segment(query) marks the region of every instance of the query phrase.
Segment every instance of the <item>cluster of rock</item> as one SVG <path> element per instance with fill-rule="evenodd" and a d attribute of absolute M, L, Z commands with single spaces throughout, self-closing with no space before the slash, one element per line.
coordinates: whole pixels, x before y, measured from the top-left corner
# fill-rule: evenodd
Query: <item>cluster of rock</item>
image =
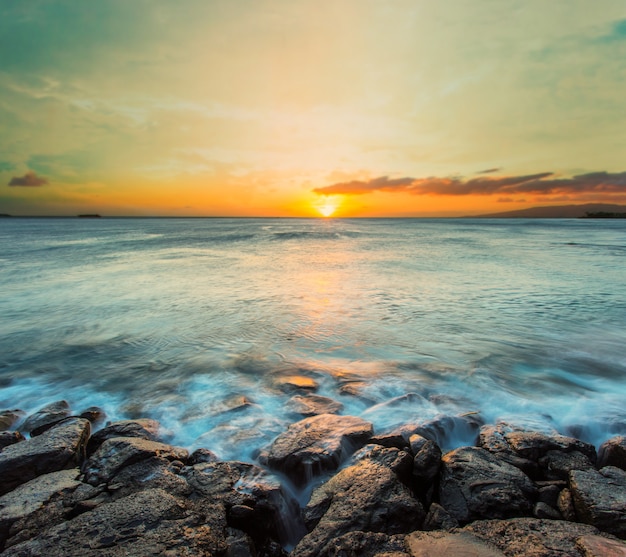
<path fill-rule="evenodd" d="M 626 464 L 626 437 L 616 437 L 603 444 L 597 454 L 593 446 L 573 438 L 528 431 L 505 424 L 484 425 L 474 416 L 446 417 L 423 424 L 407 425 L 375 436 L 371 423 L 357 417 L 328 414 L 312 415 L 289 426 L 259 457 L 258 464 L 219 460 L 208 448 L 193 452 L 165 443 L 159 436 L 159 423 L 149 419 L 115 422 L 91 434 L 92 424 L 103 416 L 95 409 L 74 417 L 65 403 L 57 403 L 24 420 L 18 411 L 0 412 L 0 548 L 2 556 L 37 556 L 197 555 L 273 557 L 366 556 L 405 557 L 459 555 L 482 557 L 626 556 Z M 440 446 L 442 431 L 459 422 L 476 429 L 477 445 L 442 453 Z M 293 494 L 309 494 L 307 502 L 301 507 Z M 16 423 L 29 439 L 13 430 Z"/>

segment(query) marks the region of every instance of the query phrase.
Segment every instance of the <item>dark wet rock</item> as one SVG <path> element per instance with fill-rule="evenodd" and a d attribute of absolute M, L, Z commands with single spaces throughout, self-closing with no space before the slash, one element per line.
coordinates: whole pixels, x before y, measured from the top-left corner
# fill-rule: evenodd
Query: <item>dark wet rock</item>
<path fill-rule="evenodd" d="M 556 507 L 559 511 L 564 519 L 570 521 L 576 521 L 576 515 L 573 501 L 572 497 L 571 492 L 567 487 L 561 490 L 557 499 L 557 503 Z"/>
<path fill-rule="evenodd" d="M 20 430 L 24 432 L 31 433 L 31 435 L 41 433 L 46 430 L 45 426 L 54 424 L 70 416 L 71 410 L 67 401 L 61 400 L 47 405 L 42 408 L 33 414 L 27 417 L 23 424 L 21 425 Z"/>
<path fill-rule="evenodd" d="M 558 485 L 552 484 L 539 487 L 537 500 L 546 504 L 554 508 L 557 508 L 557 503 L 558 499 L 561 489 Z"/>
<path fill-rule="evenodd" d="M 559 511 L 547 504 L 543 502 L 537 502 L 533 508 L 533 515 L 535 518 L 544 519 L 560 520 L 562 517 Z"/>
<path fill-rule="evenodd" d="M 578 521 L 593 525 L 600 529 L 622 538 L 626 538 L 626 472 L 616 467 L 604 467 L 600 471 L 592 470 L 573 470 L 570 474 L 570 489 Z"/>
<path fill-rule="evenodd" d="M 106 419 L 106 413 L 101 407 L 91 406 L 80 412 L 77 416 L 89 420 L 92 425 L 99 425 Z"/>
<path fill-rule="evenodd" d="M 468 445 L 474 445 L 477 439 L 480 428 L 483 422 L 480 416 L 472 413 L 459 416 L 441 415 L 420 425 L 413 433 L 418 434 L 434 442 L 439 446 L 443 448 L 458 445 L 459 439 Z"/>
<path fill-rule="evenodd" d="M 100 430 L 95 432 L 89 440 L 87 448 L 87 453 L 92 455 L 105 440 L 118 437 L 131 437 L 143 439 L 151 441 L 161 441 L 159 433 L 161 428 L 158 421 L 150 419 L 137 419 L 135 420 L 127 420 L 115 422 Z"/>
<path fill-rule="evenodd" d="M 234 528 L 228 528 L 226 531 L 226 536 L 227 551 L 225 557 L 256 557 L 257 553 L 252 539 L 249 535 L 242 531 Z"/>
<path fill-rule="evenodd" d="M 503 518 L 530 515 L 536 494 L 536 489 L 528 477 L 518 469 L 502 461 L 484 449 L 476 447 L 463 447 L 443 455 L 440 479 L 439 500 L 443 507 L 461 523 L 484 518 Z"/>
<path fill-rule="evenodd" d="M 291 518 L 297 515 L 297 503 L 286 494 L 278 480 L 262 469 L 251 464 L 236 462 L 214 462 L 198 464 L 184 469 L 183 474 L 192 491 L 189 501 L 195 511 L 206 516 L 222 516 L 225 524 L 243 531 L 252 536 L 258 546 L 265 546 L 271 539 L 286 542 L 302 535 L 302 525 Z"/>
<path fill-rule="evenodd" d="M 8 446 L 0 452 L 0 494 L 6 493 L 40 475 L 74 467 L 80 464 L 83 460 L 85 447 L 90 431 L 90 425 L 88 421 L 80 418 L 69 418 L 57 424 L 39 436 L 26 441 Z"/>
<path fill-rule="evenodd" d="M 437 531 L 433 532 L 414 532 L 405 537 L 405 543 L 411 557 L 450 557 L 454 556 L 473 557 L 504 557 L 504 554 L 470 533 L 462 531 L 452 532 Z"/>
<path fill-rule="evenodd" d="M 23 418 L 25 414 L 22 410 L 16 409 L 12 410 L 4 410 L 0 411 L 0 431 L 4 431 L 9 430 L 17 424 Z"/>
<path fill-rule="evenodd" d="M 53 498 L 60 498 L 76 489 L 81 484 L 77 479 L 79 473 L 78 469 L 70 469 L 42 475 L 18 487 L 12 491 L 0 497 L 0 552 L 8 538 L 12 524 L 23 520 L 27 523 L 35 522 L 29 518 L 35 513 L 42 510 Z M 46 522 L 49 526 L 54 523 L 53 517 L 48 516 Z"/>
<path fill-rule="evenodd" d="M 437 503 L 432 503 L 429 509 L 423 525 L 422 529 L 427 531 L 438 530 L 450 530 L 459 526 L 458 521 L 440 505 Z"/>
<path fill-rule="evenodd" d="M 14 444 L 25 440 L 24 436 L 20 432 L 16 431 L 0 431 L 0 450 L 4 449 L 4 448 Z"/>
<path fill-rule="evenodd" d="M 540 432 L 524 431 L 513 431 L 508 433 L 504 436 L 512 451 L 522 457 L 537 461 L 549 451 L 557 451 L 568 452 L 577 451 L 583 453 L 594 463 L 596 462 L 596 451 L 594 446 L 574 438 L 557 434 L 549 435 Z"/>
<path fill-rule="evenodd" d="M 578 470 L 593 469 L 594 465 L 586 455 L 578 451 L 567 452 L 557 451 L 548 451 L 545 456 L 541 457 L 539 461 L 540 466 L 544 469 L 544 476 L 556 479 L 568 479 L 570 470 Z"/>
<path fill-rule="evenodd" d="M 338 390 L 339 394 L 343 396 L 350 396 L 358 399 L 368 404 L 373 404 L 376 402 L 375 397 L 369 395 L 367 392 L 368 387 L 370 386 L 368 382 L 359 380 L 344 381 L 339 385 Z"/>
<path fill-rule="evenodd" d="M 219 459 L 213 452 L 208 449 L 204 448 L 199 448 L 192 453 L 189 458 L 188 462 L 190 466 L 197 464 L 204 463 L 217 462 Z"/>
<path fill-rule="evenodd" d="M 442 452 L 438 445 L 433 441 L 427 439 L 417 434 L 415 434 L 410 437 L 411 448 L 415 456 L 413 462 L 412 470 L 414 490 L 416 494 L 426 506 L 430 505 L 437 486 L 436 477 L 437 479 L 441 466 Z"/>
<path fill-rule="evenodd" d="M 101 506 L 47 530 L 37 537 L 9 548 L 4 552 L 3 557 L 22 557 L 38 555 L 49 557 L 96 557 L 130 555 L 178 555 L 182 556 L 201 555 L 222 555 L 226 550 L 224 531 L 214 529 L 195 513 L 189 513 L 181 501 L 161 489 L 143 491 Z"/>
<path fill-rule="evenodd" d="M 169 461 L 178 460 L 186 460 L 189 455 L 186 449 L 135 437 L 118 437 L 105 440 L 98 449 L 83 465 L 84 481 L 92 485 L 109 482 L 121 469 L 134 463 L 154 457 L 158 457 Z"/>
<path fill-rule="evenodd" d="M 322 414 L 339 414 L 343 409 L 343 404 L 327 397 L 313 394 L 295 395 L 287 401 L 286 406 L 288 411 L 307 417 Z"/>
<path fill-rule="evenodd" d="M 626 471 L 626 436 L 617 436 L 608 440 L 601 445 L 598 452 L 598 468 L 602 468 L 606 466 L 613 466 Z"/>
<path fill-rule="evenodd" d="M 564 521 L 529 518 L 514 518 L 507 520 L 491 520 L 477 521 L 465 527 L 463 531 L 468 532 L 494 546 L 508 557 L 590 557 L 580 548 L 579 541 L 583 537 L 599 535 L 598 530 L 592 526 Z M 603 557 L 609 557 L 605 553 Z M 593 557 L 600 557 L 601 554 Z"/>
<path fill-rule="evenodd" d="M 274 380 L 274 384 L 282 391 L 288 393 L 299 391 L 316 391 L 319 387 L 318 382 L 309 377 L 301 375 L 291 375 L 279 377 Z"/>
<path fill-rule="evenodd" d="M 333 538 L 352 531 L 365 531 L 391 534 L 407 532 L 420 527 L 425 516 L 422 506 L 398 477 L 388 466 L 372 458 L 364 458 L 353 465 L 343 469 L 329 480 L 314 490 L 310 500 L 303 512 L 305 523 L 311 531 L 300 541 L 292 553 L 294 557 L 315 557 Z M 382 448 L 381 451 L 403 451 Z"/>
<path fill-rule="evenodd" d="M 344 534 L 328 541 L 323 547 L 319 547 L 315 557 L 409 557 L 405 547 L 404 536 L 400 535 L 389 535 L 381 533 L 371 532 L 356 531 Z"/>
<path fill-rule="evenodd" d="M 303 485 L 313 477 L 327 471 L 337 469 L 340 463 L 353 453 L 357 449 L 364 445 L 372 435 L 372 424 L 360 418 L 349 416 L 341 416 L 324 414 L 302 420 L 291 425 L 286 432 L 279 435 L 272 444 L 267 455 L 267 463 L 270 468 L 284 472 L 296 484 Z"/>

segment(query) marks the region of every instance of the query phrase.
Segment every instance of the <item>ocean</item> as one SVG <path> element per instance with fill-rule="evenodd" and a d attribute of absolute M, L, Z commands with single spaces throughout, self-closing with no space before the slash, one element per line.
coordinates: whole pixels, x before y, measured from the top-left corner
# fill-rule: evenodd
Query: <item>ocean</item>
<path fill-rule="evenodd" d="M 77 413 L 92 404 L 104 408 L 108 420 L 141 417 L 156 417 L 168 432 L 168 441 L 190 448 L 207 447 L 223 458 L 249 460 L 296 419 L 286 377 L 303 376 L 316 382 L 316 393 L 342 403 L 342 413 L 367 418 L 379 433 L 404 422 L 417 423 L 469 413 L 490 424 L 500 420 L 533 429 L 571 434 L 597 445 L 613 435 L 626 433 L 626 220 L 367 219 L 104 219 L 0 218 L 0 409 L 20 408 L 28 413 L 58 399 L 66 399 Z M 463 430 L 447 434 L 446 448 L 471 443 L 473 433 Z"/>

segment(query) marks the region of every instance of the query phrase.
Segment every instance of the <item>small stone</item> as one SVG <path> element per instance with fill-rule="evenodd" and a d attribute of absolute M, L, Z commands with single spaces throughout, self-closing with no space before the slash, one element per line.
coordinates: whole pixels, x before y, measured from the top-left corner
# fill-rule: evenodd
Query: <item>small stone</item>
<path fill-rule="evenodd" d="M 5 431 L 10 429 L 22 419 L 25 414 L 22 410 L 16 409 L 14 410 L 6 410 L 0 411 L 0 431 Z"/>
<path fill-rule="evenodd" d="M 213 452 L 205 448 L 199 448 L 192 453 L 189 458 L 189 465 L 193 465 L 203 463 L 217 462 L 219 459 Z"/>
<path fill-rule="evenodd" d="M 432 503 L 430 507 L 423 526 L 423 530 L 427 531 L 438 530 L 451 530 L 458 527 L 459 525 L 458 521 L 440 505 L 436 503 Z"/>
<path fill-rule="evenodd" d="M 565 488 L 560 491 L 557 501 L 557 507 L 564 519 L 572 522 L 576 521 L 576 514 L 572 497 L 571 492 L 568 488 Z"/>
<path fill-rule="evenodd" d="M 323 414 L 338 414 L 344 409 L 342 404 L 330 398 L 313 394 L 295 395 L 287 401 L 286 408 L 291 412 L 305 416 L 311 416 Z"/>
<path fill-rule="evenodd" d="M 79 417 L 89 420 L 92 425 L 99 425 L 105 420 L 106 416 L 106 412 L 100 407 L 93 406 L 86 409 L 79 413 Z"/>
<path fill-rule="evenodd" d="M 546 504 L 552 507 L 556 507 L 558 498 L 561 490 L 557 485 L 545 485 L 547 486 L 540 487 L 538 493 L 538 501 Z"/>
<path fill-rule="evenodd" d="M 62 400 L 47 405 L 28 417 L 20 427 L 21 431 L 33 434 L 34 430 L 36 435 L 41 433 L 46 430 L 45 426 L 54 424 L 70 416 L 71 412 L 70 407 L 67 401 Z"/>
<path fill-rule="evenodd" d="M 300 390 L 309 391 L 316 391 L 319 387 L 319 383 L 312 378 L 300 375 L 291 375 L 289 376 L 284 376 L 276 379 L 275 382 L 276 386 L 285 392 L 292 392 Z"/>
<path fill-rule="evenodd" d="M 16 431 L 0 431 L 0 450 L 4 449 L 4 448 L 14 444 L 25 440 L 24 436 L 20 432 Z"/>
<path fill-rule="evenodd" d="M 543 502 L 537 502 L 533 509 L 533 516 L 537 518 L 544 519 L 548 519 L 559 520 L 562 518 L 560 512 Z"/>

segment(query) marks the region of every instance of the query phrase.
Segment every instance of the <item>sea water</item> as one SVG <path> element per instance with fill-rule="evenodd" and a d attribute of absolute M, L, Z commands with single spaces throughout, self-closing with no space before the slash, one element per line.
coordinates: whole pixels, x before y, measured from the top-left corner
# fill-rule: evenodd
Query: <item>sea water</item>
<path fill-rule="evenodd" d="M 0 409 L 17 407 L 29 413 L 54 400 L 67 399 L 76 412 L 93 405 L 103 407 L 109 420 L 139 417 L 156 417 L 168 431 L 170 442 L 191 448 L 207 447 L 222 457 L 249 460 L 298 417 L 291 411 L 282 381 L 285 376 L 305 376 L 317 382 L 317 393 L 343 403 L 342 413 L 365 417 L 381 432 L 401 423 L 416 423 L 468 413 L 489 424 L 499 420 L 533 429 L 573 434 L 596 445 L 626 429 L 626 220 L 351 219 L 42 219 L 12 218 L 0 220 Z M 473 441 L 465 431 L 446 438 L 449 447 Z"/>

